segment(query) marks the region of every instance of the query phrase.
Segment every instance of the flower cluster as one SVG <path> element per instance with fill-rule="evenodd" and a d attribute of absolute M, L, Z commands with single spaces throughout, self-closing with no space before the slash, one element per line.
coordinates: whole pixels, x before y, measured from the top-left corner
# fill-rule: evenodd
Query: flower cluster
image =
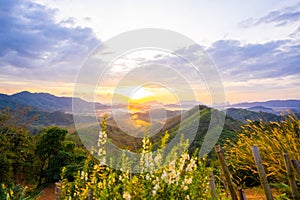
<path fill-rule="evenodd" d="M 88 159 L 81 172 L 79 172 L 74 182 L 70 182 L 62 175 L 61 199 L 150 199 L 207 199 L 211 198 L 208 184 L 210 169 L 205 167 L 203 160 L 197 157 L 192 157 L 186 152 L 178 154 L 186 142 L 182 139 L 176 148 L 167 155 L 168 159 L 167 165 L 163 166 L 160 165 L 163 161 L 164 152 L 159 150 L 155 155 L 152 154 L 150 141 L 148 137 L 143 138 L 143 147 L 140 162 L 144 167 L 139 174 L 131 174 L 127 166 L 129 161 L 124 153 L 122 160 L 122 171 L 117 171 L 106 166 L 94 163 L 92 158 Z M 98 144 L 99 150 L 97 155 L 101 158 L 105 158 L 105 150 L 100 148 L 105 144 L 107 135 L 104 125 L 102 129 L 99 133 L 99 139 Z M 164 139 L 168 137 L 167 133 Z"/>
<path fill-rule="evenodd" d="M 98 140 L 97 147 L 98 145 L 98 151 L 97 156 L 98 154 L 98 158 L 100 161 L 100 165 L 102 165 L 106 164 L 106 154 L 105 145 L 107 142 L 106 124 L 107 115 L 105 115 L 101 124 L 101 130 L 99 131 Z"/>

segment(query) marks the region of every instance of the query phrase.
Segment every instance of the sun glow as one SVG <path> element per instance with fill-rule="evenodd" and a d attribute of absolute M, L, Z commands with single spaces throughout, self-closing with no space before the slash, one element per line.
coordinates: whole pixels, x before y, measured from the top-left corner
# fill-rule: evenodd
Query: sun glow
<path fill-rule="evenodd" d="M 143 87 L 139 88 L 136 92 L 135 90 L 134 94 L 129 98 L 135 101 L 138 100 L 140 100 L 147 97 L 151 97 L 153 94 L 152 92 L 148 90 Z"/>

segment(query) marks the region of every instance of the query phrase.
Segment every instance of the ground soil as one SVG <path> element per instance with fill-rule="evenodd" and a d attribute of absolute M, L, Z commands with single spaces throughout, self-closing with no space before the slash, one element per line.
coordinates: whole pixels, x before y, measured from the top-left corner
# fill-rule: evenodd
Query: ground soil
<path fill-rule="evenodd" d="M 47 186 L 49 187 L 44 188 L 42 195 L 39 199 L 40 200 L 54 200 L 55 190 L 55 185 L 53 184 L 51 185 Z"/>

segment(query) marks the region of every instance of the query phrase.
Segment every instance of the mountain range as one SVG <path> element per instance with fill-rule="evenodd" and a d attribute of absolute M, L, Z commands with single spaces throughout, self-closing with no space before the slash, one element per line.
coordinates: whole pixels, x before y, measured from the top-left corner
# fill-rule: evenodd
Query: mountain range
<path fill-rule="evenodd" d="M 0 94 L 0 109 L 7 107 L 13 108 L 18 107 L 20 108 L 25 107 L 30 107 L 34 110 L 38 110 L 50 112 L 58 111 L 70 113 L 72 112 L 72 100 L 77 102 L 75 104 L 82 105 L 82 107 L 88 107 L 95 106 L 96 109 L 103 109 L 108 108 L 108 106 L 100 103 L 93 103 L 85 101 L 79 98 L 65 97 L 58 97 L 48 93 L 32 93 L 25 91 L 23 92 L 22 92 L 11 95 Z"/>
<path fill-rule="evenodd" d="M 158 148 L 160 139 L 167 130 L 170 135 L 170 139 L 175 139 L 177 131 L 190 134 L 192 128 L 196 131 L 193 142 L 190 147 L 191 152 L 197 148 L 201 147 L 210 124 L 212 111 L 223 115 L 225 112 L 202 105 L 195 105 L 190 109 L 183 108 L 182 111 L 177 110 L 167 109 L 176 107 L 176 105 L 168 105 L 163 107 L 159 106 L 158 108 L 143 112 L 130 113 L 129 118 L 143 125 L 151 122 L 150 131 L 154 130 L 154 135 L 150 134 L 152 143 L 154 148 Z M 0 110 L 8 107 L 10 110 L 31 107 L 26 116 L 27 120 L 34 117 L 37 119 L 31 124 L 30 131 L 33 133 L 37 133 L 41 127 L 50 126 L 62 126 L 67 127 L 74 131 L 74 123 L 72 111 L 72 97 L 59 97 L 46 93 L 39 93 L 21 92 L 13 95 L 0 94 Z M 223 142 L 228 138 L 232 138 L 236 137 L 235 131 L 244 123 L 247 123 L 248 120 L 257 121 L 261 120 L 266 121 L 280 121 L 285 117 L 277 114 L 279 109 L 292 110 L 296 111 L 300 110 L 300 100 L 294 100 L 280 101 L 277 100 L 273 101 L 235 104 L 226 109 L 225 123 L 222 129 L 222 134 L 217 142 Z M 110 115 L 107 121 L 108 136 L 113 143 L 119 147 L 137 151 L 141 148 L 142 142 L 141 136 L 145 133 L 140 127 L 133 127 L 132 131 L 129 131 L 135 135 L 129 135 L 121 129 Z M 99 126 L 91 123 L 91 116 L 85 115 L 79 116 L 82 123 L 78 131 L 84 133 L 80 135 L 80 140 L 89 148 L 97 145 L 98 130 Z M 89 108 L 93 107 L 104 112 L 109 110 L 110 106 L 104 104 L 88 102 L 78 98 L 75 98 L 79 105 L 85 106 Z M 299 118 L 300 112 L 294 114 Z M 192 106 L 195 102 L 188 102 Z M 167 118 L 161 120 L 162 116 Z"/>
<path fill-rule="evenodd" d="M 94 108 L 97 110 L 101 110 L 109 113 L 110 106 L 104 104 L 88 102 L 79 98 L 65 97 L 58 97 L 48 93 L 32 93 L 26 91 L 18 93 L 12 95 L 0 94 L 0 110 L 8 107 L 10 109 L 31 107 L 31 111 L 29 112 L 29 116 L 37 115 L 38 119 L 36 123 L 44 126 L 51 125 L 69 125 L 73 123 L 72 112 L 72 100 L 76 102 L 76 105 L 82 106 L 82 109 L 89 108 Z M 279 121 L 283 118 L 279 114 L 280 112 L 289 110 L 293 112 L 298 116 L 300 115 L 300 100 L 270 100 L 272 101 L 261 102 L 241 103 L 230 105 L 228 109 L 226 109 L 226 114 L 230 117 L 241 122 L 246 122 L 248 119 L 256 121 L 261 119 L 265 121 Z M 165 109 L 168 118 L 173 117 L 178 114 L 179 116 L 181 112 L 173 112 L 172 108 L 180 108 L 178 105 L 160 104 L 164 107 L 160 107 L 156 110 L 151 110 L 154 117 L 156 112 L 163 112 L 159 109 Z M 131 114 L 134 118 L 147 123 L 149 122 L 149 113 L 139 111 Z M 186 102 L 185 104 L 195 108 L 197 102 Z M 91 111 L 87 109 L 87 117 Z M 186 107 L 181 108 L 187 112 Z"/>
<path fill-rule="evenodd" d="M 295 113 L 299 113 L 300 111 L 300 100 L 268 100 L 270 101 L 260 102 L 248 102 L 233 104 L 228 106 L 228 107 L 233 108 L 242 108 L 258 112 L 260 111 L 279 114 L 282 112 L 285 112 L 290 111 Z"/>

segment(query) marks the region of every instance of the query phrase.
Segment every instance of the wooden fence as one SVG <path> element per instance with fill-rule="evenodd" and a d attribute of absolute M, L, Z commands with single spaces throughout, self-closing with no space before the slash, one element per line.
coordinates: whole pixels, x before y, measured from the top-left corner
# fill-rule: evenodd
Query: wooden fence
<path fill-rule="evenodd" d="M 226 182 L 226 186 L 228 187 L 231 197 L 232 200 L 237 200 L 239 196 L 239 200 L 246 200 L 246 197 L 242 189 L 243 188 L 238 188 L 238 196 L 236 190 L 232 182 L 230 173 L 220 146 L 218 144 L 215 148 L 216 154 L 217 152 L 218 157 Z M 300 179 L 300 165 L 298 161 L 294 159 L 290 160 L 288 154 L 284 153 L 283 155 L 283 159 L 284 159 L 287 172 L 287 175 L 291 190 L 291 193 L 294 200 L 300 200 L 299 192 L 296 183 L 294 176 L 295 172 Z M 260 156 L 259 150 L 257 146 L 252 146 L 252 151 L 257 168 L 261 183 L 264 189 L 265 195 L 267 200 L 273 200 L 272 192 L 271 191 L 264 168 L 262 164 L 262 160 Z"/>

